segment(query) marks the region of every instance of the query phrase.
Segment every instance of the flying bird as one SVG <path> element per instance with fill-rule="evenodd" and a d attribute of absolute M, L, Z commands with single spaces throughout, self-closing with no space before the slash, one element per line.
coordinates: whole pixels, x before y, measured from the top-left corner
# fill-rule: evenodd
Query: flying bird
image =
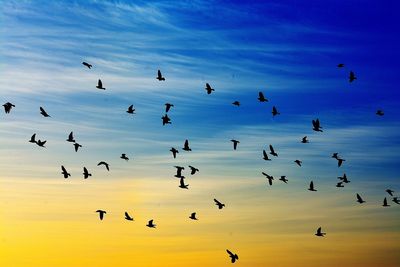
<path fill-rule="evenodd" d="M 166 108 L 166 113 L 168 113 L 168 112 L 172 106 L 173 108 L 174 106 L 175 105 L 168 103 L 165 104 Z"/>
<path fill-rule="evenodd" d="M 104 90 L 106 90 L 106 88 L 104 88 L 101 80 L 99 78 L 97 86 L 96 87 L 96 88 Z"/>
<path fill-rule="evenodd" d="M 301 141 L 301 143 L 309 143 L 309 139 L 308 141 L 307 136 L 304 136 Z"/>
<path fill-rule="evenodd" d="M 351 72 L 350 70 L 349 77 L 349 81 L 350 83 L 357 79 L 357 78 L 352 70 Z"/>
<path fill-rule="evenodd" d="M 146 226 L 150 228 L 156 228 L 156 226 L 153 222 L 153 218 L 152 220 L 149 220 L 147 225 Z"/>
<path fill-rule="evenodd" d="M 207 94 L 211 94 L 212 91 L 214 91 L 216 90 L 212 88 L 209 84 L 210 83 L 206 83 L 206 85 L 205 89 L 207 92 Z"/>
<path fill-rule="evenodd" d="M 4 104 L 3 103 L 4 110 L 5 108 L 5 112 L 6 114 L 10 113 L 11 110 L 14 106 L 15 108 L 15 105 L 9 102 L 8 102 Z"/>
<path fill-rule="evenodd" d="M 231 142 L 233 142 L 233 147 L 235 151 L 237 148 L 238 143 L 241 143 L 237 140 L 231 139 Z"/>
<path fill-rule="evenodd" d="M 278 155 L 275 151 L 272 145 L 270 144 L 269 146 L 270 150 L 270 154 L 276 157 L 278 157 Z"/>
<path fill-rule="evenodd" d="M 73 144 L 76 152 L 78 152 L 78 149 L 83 146 L 75 142 L 74 144 Z"/>
<path fill-rule="evenodd" d="M 377 110 L 376 113 L 376 115 L 381 116 L 385 115 L 384 114 L 384 111 L 382 110 Z"/>
<path fill-rule="evenodd" d="M 240 102 L 238 101 L 234 101 L 232 104 L 236 106 L 240 106 Z"/>
<path fill-rule="evenodd" d="M 40 114 L 41 114 L 45 117 L 52 117 L 49 115 L 48 114 L 41 106 L 40 109 Z"/>
<path fill-rule="evenodd" d="M 165 115 L 161 117 L 163 126 L 166 124 L 171 124 L 171 120 L 166 113 Z"/>
<path fill-rule="evenodd" d="M 394 191 L 390 189 L 386 189 L 385 191 L 391 196 L 393 196 Z"/>
<path fill-rule="evenodd" d="M 35 133 L 30 137 L 32 138 L 28 141 L 31 143 L 36 143 L 35 136 L 36 138 L 36 133 Z"/>
<path fill-rule="evenodd" d="M 182 170 L 186 169 L 185 168 L 180 166 L 174 166 L 177 170 L 177 174 L 175 175 L 174 176 L 178 178 L 184 177 L 182 175 Z"/>
<path fill-rule="evenodd" d="M 339 68 L 343 68 L 345 66 L 343 65 L 345 64 L 341 63 L 336 66 Z"/>
<path fill-rule="evenodd" d="M 320 122 L 319 119 L 315 119 L 317 120 L 312 120 L 313 130 L 316 131 L 323 132 L 321 129 L 323 128 L 320 126 Z"/>
<path fill-rule="evenodd" d="M 266 151 L 264 149 L 263 152 L 263 159 L 267 161 L 268 161 L 272 160 L 268 158 L 268 155 Z"/>
<path fill-rule="evenodd" d="M 102 161 L 98 163 L 97 166 L 104 165 L 106 168 L 108 172 L 109 170 L 109 164 L 103 161 Z"/>
<path fill-rule="evenodd" d="M 321 228 L 320 226 L 317 230 L 316 234 L 314 235 L 321 237 L 322 237 L 327 234 L 325 233 L 323 233 Z"/>
<path fill-rule="evenodd" d="M 261 173 L 268 179 L 268 182 L 271 187 L 272 185 L 272 180 L 274 180 L 273 176 L 271 176 L 264 172 Z"/>
<path fill-rule="evenodd" d="M 191 214 L 189 218 L 193 220 L 198 220 L 198 218 L 196 218 L 196 212 L 195 212 L 191 213 Z"/>
<path fill-rule="evenodd" d="M 232 253 L 232 252 L 227 249 L 228 250 L 226 250 L 229 255 L 230 259 L 231 257 L 231 262 L 234 263 L 235 263 L 235 261 L 239 259 L 237 254 Z"/>
<path fill-rule="evenodd" d="M 173 158 L 176 158 L 176 154 L 180 152 L 179 151 L 173 147 L 169 150 L 172 152 L 173 156 Z"/>
<path fill-rule="evenodd" d="M 275 106 L 273 106 L 272 110 L 272 114 L 273 116 L 280 115 L 280 114 Z"/>
<path fill-rule="evenodd" d="M 104 216 L 105 213 L 106 215 L 106 211 L 102 210 L 97 210 L 96 212 L 100 213 L 99 214 L 100 221 L 101 220 L 103 220 Z"/>
<path fill-rule="evenodd" d="M 314 184 L 313 181 L 311 181 L 308 189 L 310 191 L 318 191 L 314 188 Z"/>
<path fill-rule="evenodd" d="M 186 138 L 184 145 L 184 147 L 182 149 L 185 151 L 191 151 L 191 148 L 189 146 L 189 142 Z"/>
<path fill-rule="evenodd" d="M 126 155 L 125 153 L 122 153 L 120 157 L 120 158 L 125 160 L 128 161 L 129 159 Z"/>
<path fill-rule="evenodd" d="M 73 138 L 73 133 L 72 131 L 69 135 L 67 140 L 66 141 L 75 143 L 74 136 Z"/>
<path fill-rule="evenodd" d="M 127 213 L 129 212 L 125 212 L 125 219 L 130 221 L 134 221 L 133 217 L 132 217 Z"/>
<path fill-rule="evenodd" d="M 258 100 L 261 102 L 268 102 L 268 99 L 265 98 L 263 92 L 259 92 L 259 95 Z"/>
<path fill-rule="evenodd" d="M 130 105 L 128 108 L 128 110 L 126 112 L 130 114 L 135 114 L 135 108 L 134 110 L 133 105 Z"/>
<path fill-rule="evenodd" d="M 186 177 L 183 176 L 181 177 L 180 178 L 180 183 L 179 187 L 183 189 L 188 189 L 189 184 L 185 184 L 184 182 L 184 178 Z"/>
<path fill-rule="evenodd" d="M 226 206 L 224 205 L 226 204 L 221 203 L 221 202 L 214 198 L 215 204 L 219 207 L 217 208 L 221 209 Z"/>
<path fill-rule="evenodd" d="M 86 62 L 82 62 L 83 65 L 90 69 L 91 69 L 92 65 Z"/>
<path fill-rule="evenodd" d="M 156 79 L 160 81 L 165 81 L 165 79 L 162 75 L 160 70 L 158 70 Z"/>
<path fill-rule="evenodd" d="M 285 183 L 289 182 L 288 181 L 288 179 L 286 179 L 286 176 L 281 176 L 279 180 L 284 182 Z"/>
<path fill-rule="evenodd" d="M 356 196 L 357 198 L 357 202 L 361 204 L 364 203 L 365 203 L 365 202 L 357 192 Z"/>
<path fill-rule="evenodd" d="M 68 173 L 64 166 L 61 166 L 62 172 L 61 173 L 63 174 L 64 178 L 68 178 L 70 175 L 71 177 L 70 173 Z"/>
<path fill-rule="evenodd" d="M 86 179 L 90 176 L 92 176 L 92 174 L 88 172 L 87 168 L 85 167 L 83 167 L 83 171 L 84 179 Z"/>
<path fill-rule="evenodd" d="M 302 161 L 298 160 L 294 160 L 294 161 L 297 165 L 301 167 Z"/>
<path fill-rule="evenodd" d="M 197 172 L 199 172 L 199 169 L 194 167 L 190 165 L 188 166 L 191 170 L 191 175 L 193 175 Z"/>
<path fill-rule="evenodd" d="M 391 205 L 388 205 L 386 196 L 383 201 L 383 205 L 381 206 L 385 207 L 389 207 Z"/>
<path fill-rule="evenodd" d="M 38 140 L 37 140 L 36 144 L 40 147 L 46 147 L 44 146 L 47 141 L 45 140 L 46 141 L 41 141 L 40 139 Z"/>
<path fill-rule="evenodd" d="M 344 173 L 342 177 L 338 177 L 338 179 L 339 179 L 344 183 L 349 183 L 351 182 L 347 179 L 347 175 Z"/>

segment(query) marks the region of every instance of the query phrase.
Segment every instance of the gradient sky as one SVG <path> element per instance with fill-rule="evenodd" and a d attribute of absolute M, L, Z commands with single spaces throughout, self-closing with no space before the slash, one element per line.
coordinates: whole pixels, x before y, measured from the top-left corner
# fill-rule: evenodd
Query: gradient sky
<path fill-rule="evenodd" d="M 400 136 L 400 92 L 398 88 L 400 65 L 399 3 L 395 1 L 261 1 L 110 1 L 13 1 L 2 0 L 0 6 L 0 100 L 16 105 L 10 114 L 0 113 L 0 266 L 14 267 L 21 266 L 231 266 L 226 249 L 239 253 L 239 266 L 312 266 L 389 267 L 400 266 L 400 206 L 390 201 L 391 208 L 381 207 L 386 188 L 392 188 L 400 196 L 399 166 Z M 174 165 L 198 167 L 201 171 L 192 177 L 185 169 L 189 191 L 178 188 Z M 268 162 L 262 161 L 262 152 L 271 143 L 280 155 Z M 175 104 L 169 113 L 172 123 L 163 127 L 161 121 L 166 101 Z M 65 141 L 71 130 L 82 147 L 76 154 L 71 143 Z M 47 141 L 45 149 L 28 142 L 33 133 Z M 337 177 L 346 173 L 351 182 L 343 188 L 336 188 Z M 312 132 L 311 119 L 320 118 L 324 133 Z M 330 156 L 336 151 L 346 160 L 340 169 Z M 185 139 L 189 139 L 193 151 L 188 153 L 181 150 Z M 261 171 L 275 176 L 274 185 L 270 187 Z M 313 234 L 320 225 L 327 234 L 325 238 L 318 238 Z M 85 181 L 81 173 L 84 165 L 94 175 Z M 110 173 L 97 166 L 99 160 L 110 163 Z M 213 197 L 227 204 L 221 212 L 214 204 Z M 258 91 L 263 91 L 269 103 L 257 102 Z M 61 164 L 72 174 L 68 180 L 61 176 Z M 360 193 L 367 202 L 360 206 L 356 201 L 355 193 Z M 204 88 L 207 81 L 216 91 L 207 96 Z M 40 105 L 53 117 L 44 119 L 39 113 Z M 103 221 L 98 220 L 97 208 L 108 212 Z M 158 68 L 167 80 L 161 83 L 155 79 Z M 134 223 L 123 219 L 124 210 L 135 217 Z M 137 110 L 133 116 L 124 112 L 131 103 Z M 351 69 L 358 79 L 350 84 L 347 77 Z M 173 146 L 181 151 L 174 160 L 169 150 Z M 272 118 L 271 107 L 276 106 L 282 115 Z M 158 228 L 150 229 L 144 225 L 153 218 Z M 306 189 L 312 179 L 318 192 L 310 192 Z M 233 152 L 231 139 L 240 140 L 239 148 Z M 95 89 L 98 79 L 102 79 L 105 91 Z M 276 179 L 285 174 L 290 181 L 286 185 Z M 188 220 L 188 216 L 196 210 L 199 221 Z M 299 142 L 306 134 L 311 141 L 308 145 Z M 83 67 L 82 60 L 93 64 L 92 70 Z M 384 117 L 375 116 L 376 109 L 384 109 Z M 131 160 L 126 162 L 118 157 L 125 152 Z M 293 163 L 296 158 L 304 161 L 301 168 Z M 230 104 L 236 100 L 241 102 L 240 108 Z M 336 68 L 337 63 L 345 63 L 345 69 Z"/>

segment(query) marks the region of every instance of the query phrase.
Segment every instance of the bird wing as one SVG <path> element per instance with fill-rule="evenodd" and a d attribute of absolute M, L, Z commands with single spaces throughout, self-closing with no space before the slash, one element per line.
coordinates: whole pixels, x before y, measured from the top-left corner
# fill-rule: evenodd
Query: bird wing
<path fill-rule="evenodd" d="M 46 112 L 41 106 L 40 109 L 41 112 L 46 114 Z"/>
<path fill-rule="evenodd" d="M 98 87 L 102 88 L 103 86 L 102 87 L 102 82 L 99 78 L 98 83 Z"/>
<path fill-rule="evenodd" d="M 234 254 L 230 251 L 228 249 L 226 250 L 230 257 L 234 257 Z"/>
<path fill-rule="evenodd" d="M 161 72 L 162 71 L 158 70 L 158 77 L 161 78 L 162 76 Z"/>
<path fill-rule="evenodd" d="M 87 174 L 88 174 L 88 171 L 86 167 L 83 167 L 84 173 Z"/>
<path fill-rule="evenodd" d="M 217 205 L 220 205 L 223 204 L 216 199 L 213 200 L 215 201 Z"/>
<path fill-rule="evenodd" d="M 63 172 L 67 172 L 64 166 L 61 166 L 61 168 Z"/>
<path fill-rule="evenodd" d="M 269 146 L 271 153 L 275 153 L 274 149 L 272 145 L 269 145 Z"/>
<path fill-rule="evenodd" d="M 357 193 L 357 195 L 356 195 L 358 200 L 361 202 L 362 200 L 361 196 Z"/>
<path fill-rule="evenodd" d="M 125 212 L 125 218 L 130 219 L 131 219 L 131 218 L 127 212 Z"/>
<path fill-rule="evenodd" d="M 184 178 L 181 177 L 180 180 L 180 184 L 183 188 L 185 186 L 184 182 Z"/>
<path fill-rule="evenodd" d="M 69 135 L 69 139 L 71 139 L 72 141 L 73 137 L 73 133 L 72 131 Z"/>
<path fill-rule="evenodd" d="M 210 87 L 209 83 L 206 83 L 206 90 L 211 90 L 211 85 Z"/>
<path fill-rule="evenodd" d="M 263 92 L 259 92 L 259 98 L 261 99 L 265 99 L 264 94 L 263 96 Z"/>
<path fill-rule="evenodd" d="M 187 148 L 189 147 L 189 143 L 188 140 L 185 140 L 184 147 Z"/>
<path fill-rule="evenodd" d="M 310 189 L 314 189 L 314 185 L 312 180 L 310 183 Z"/>
<path fill-rule="evenodd" d="M 273 106 L 273 113 L 277 113 L 277 110 L 275 106 Z"/>
<path fill-rule="evenodd" d="M 322 231 L 320 226 L 317 230 L 317 234 L 321 234 L 321 230 Z"/>

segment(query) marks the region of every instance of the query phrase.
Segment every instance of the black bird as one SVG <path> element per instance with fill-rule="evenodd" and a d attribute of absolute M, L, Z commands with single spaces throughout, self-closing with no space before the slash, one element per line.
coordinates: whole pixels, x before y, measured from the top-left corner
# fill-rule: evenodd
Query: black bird
<path fill-rule="evenodd" d="M 349 183 L 351 182 L 347 179 L 347 175 L 344 173 L 342 177 L 338 177 L 338 179 L 339 179 L 344 183 Z"/>
<path fill-rule="evenodd" d="M 64 166 L 61 166 L 63 176 L 65 177 L 63 178 L 67 178 L 72 175 L 69 174 L 71 173 L 68 173 Z"/>
<path fill-rule="evenodd" d="M 129 159 L 126 155 L 125 153 L 122 153 L 120 157 L 120 158 L 125 160 L 128 161 Z"/>
<path fill-rule="evenodd" d="M 314 235 L 321 237 L 322 237 L 327 234 L 325 233 L 323 233 L 321 228 L 320 226 L 317 230 L 316 234 Z"/>
<path fill-rule="evenodd" d="M 166 124 L 171 124 L 171 120 L 166 113 L 165 115 L 160 118 L 162 118 L 162 122 L 163 126 Z"/>
<path fill-rule="evenodd" d="M 190 165 L 188 166 L 191 170 L 191 175 L 193 175 L 200 170 Z"/>
<path fill-rule="evenodd" d="M 298 160 L 294 160 L 294 161 L 297 165 L 301 167 L 302 161 Z"/>
<path fill-rule="evenodd" d="M 346 159 L 339 158 L 337 159 L 338 163 L 338 167 L 340 167 L 345 160 Z"/>
<path fill-rule="evenodd" d="M 191 213 L 191 214 L 189 218 L 193 220 L 198 220 L 196 217 L 196 212 L 195 212 Z"/>
<path fill-rule="evenodd" d="M 263 159 L 267 161 L 268 161 L 272 160 L 268 158 L 268 155 L 266 151 L 264 149 L 263 152 Z"/>
<path fill-rule="evenodd" d="M 90 69 L 91 69 L 92 65 L 86 62 L 82 62 L 83 65 Z"/>
<path fill-rule="evenodd" d="M 391 200 L 397 204 L 400 204 L 400 199 L 399 201 L 398 197 L 395 197 Z"/>
<path fill-rule="evenodd" d="M 189 146 L 189 142 L 186 138 L 184 145 L 184 147 L 182 149 L 185 151 L 191 151 L 191 148 Z"/>
<path fill-rule="evenodd" d="M 218 207 L 219 209 L 223 209 L 221 208 L 225 207 L 225 204 L 224 204 L 220 202 L 216 199 L 214 199 L 215 203 Z"/>
<path fill-rule="evenodd" d="M 259 95 L 258 100 L 261 102 L 268 102 L 268 99 L 265 98 L 262 92 L 259 92 Z"/>
<path fill-rule="evenodd" d="M 309 140 L 307 140 L 307 136 L 305 136 L 303 137 L 301 142 L 304 143 L 309 143 Z"/>
<path fill-rule="evenodd" d="M 343 182 L 338 182 L 336 186 L 337 187 L 344 187 Z"/>
<path fill-rule="evenodd" d="M 134 221 L 133 217 L 132 217 L 127 213 L 129 212 L 125 212 L 125 219 L 130 221 Z"/>
<path fill-rule="evenodd" d="M 240 106 L 240 102 L 238 101 L 234 101 L 232 104 L 236 106 Z"/>
<path fill-rule="evenodd" d="M 386 196 L 383 201 L 383 205 L 381 206 L 385 207 L 389 207 L 391 205 L 388 205 Z"/>
<path fill-rule="evenodd" d="M 186 169 L 185 168 L 180 166 L 174 166 L 177 170 L 177 174 L 174 176 L 178 178 L 184 177 L 182 175 L 182 170 Z"/>
<path fill-rule="evenodd" d="M 315 131 L 324 132 L 321 130 L 322 128 L 320 125 L 319 119 L 315 119 L 317 120 L 312 120 L 313 130 Z"/>
<path fill-rule="evenodd" d="M 5 110 L 6 115 L 7 113 L 11 113 L 10 112 L 13 106 L 14 108 L 15 106 L 15 105 L 9 102 L 8 102 L 4 104 L 3 105 L 3 106 Z"/>
<path fill-rule="evenodd" d="M 166 113 L 168 113 L 168 112 L 172 106 L 173 108 L 174 106 L 175 105 L 168 103 L 165 104 L 166 108 Z"/>
<path fill-rule="evenodd" d="M 49 115 L 48 114 L 41 106 L 40 109 L 40 114 L 41 114 L 45 117 L 52 117 Z"/>
<path fill-rule="evenodd" d="M 232 252 L 227 249 L 228 250 L 226 250 L 229 255 L 230 259 L 231 257 L 231 262 L 234 263 L 235 263 L 235 261 L 239 259 L 237 254 L 232 253 Z"/>
<path fill-rule="evenodd" d="M 206 85 L 205 89 L 207 92 L 207 94 L 211 94 L 212 91 L 215 91 L 215 89 L 211 88 L 212 87 L 208 84 L 210 83 L 206 83 Z"/>
<path fill-rule="evenodd" d="M 153 224 L 153 219 L 151 220 L 149 220 L 148 224 L 146 226 L 150 228 L 156 228 L 156 226 L 157 225 Z"/>
<path fill-rule="evenodd" d="M 44 146 L 47 141 L 45 140 L 46 141 L 41 141 L 40 139 L 38 140 L 37 140 L 36 144 L 41 147 L 46 147 Z"/>
<path fill-rule="evenodd" d="M 135 114 L 135 108 L 134 110 L 133 105 L 130 105 L 128 108 L 128 110 L 126 112 L 130 114 Z"/>
<path fill-rule="evenodd" d="M 106 88 L 104 88 L 101 80 L 99 78 L 98 82 L 98 86 L 97 84 L 96 88 L 104 90 L 106 90 Z"/>
<path fill-rule="evenodd" d="M 350 70 L 349 77 L 349 81 L 350 83 L 357 79 L 357 78 L 352 70 L 351 72 Z"/>
<path fill-rule="evenodd" d="M 186 177 L 183 176 L 181 177 L 180 178 L 180 183 L 179 187 L 183 189 L 188 189 L 189 184 L 185 184 L 184 182 L 184 178 Z"/>
<path fill-rule="evenodd" d="M 97 166 L 104 165 L 106 168 L 108 172 L 109 170 L 109 164 L 103 161 L 102 161 L 98 163 Z"/>
<path fill-rule="evenodd" d="M 345 64 L 341 63 L 336 66 L 339 68 L 343 68 L 345 66 L 343 65 Z"/>
<path fill-rule="evenodd" d="M 273 176 L 271 176 L 267 174 L 264 172 L 261 173 L 268 179 L 268 182 L 271 187 L 272 185 L 272 180 L 274 180 Z"/>
<path fill-rule="evenodd" d="M 273 145 L 272 147 L 271 143 L 269 146 L 270 150 L 270 154 L 276 157 L 279 155 L 274 151 Z"/>
<path fill-rule="evenodd" d="M 237 148 L 237 144 L 240 143 L 238 140 L 231 139 L 231 142 L 233 142 L 233 147 L 235 151 Z"/>
<path fill-rule="evenodd" d="M 35 133 L 31 136 L 31 140 L 30 138 L 29 142 L 34 143 L 36 143 L 35 136 L 36 138 L 36 133 Z"/>
<path fill-rule="evenodd" d="M 356 196 L 357 198 L 357 202 L 361 204 L 365 202 L 357 192 Z"/>
<path fill-rule="evenodd" d="M 87 168 L 85 167 L 83 167 L 83 171 L 84 179 L 86 179 L 90 176 L 92 176 L 92 174 L 88 172 Z"/>
<path fill-rule="evenodd" d="M 79 147 L 81 147 L 83 146 L 75 142 L 74 144 L 73 144 L 76 152 L 78 152 Z"/>
<path fill-rule="evenodd" d="M 278 112 L 276 107 L 274 105 L 272 109 L 272 114 L 273 116 L 280 115 L 280 113 Z"/>
<path fill-rule="evenodd" d="M 393 196 L 394 191 L 390 189 L 386 189 L 385 191 L 391 196 Z"/>
<path fill-rule="evenodd" d="M 180 152 L 179 151 L 173 147 L 169 150 L 172 152 L 174 158 L 176 158 L 176 154 Z"/>
<path fill-rule="evenodd" d="M 288 181 L 288 179 L 286 179 L 286 176 L 281 176 L 279 180 L 284 181 L 282 182 L 287 183 Z"/>
<path fill-rule="evenodd" d="M 158 70 L 156 79 L 160 81 L 165 81 L 165 79 L 162 75 L 160 70 Z"/>
<path fill-rule="evenodd" d="M 75 144 L 74 136 L 73 138 L 73 133 L 72 131 L 69 135 L 67 140 L 66 141 L 70 142 L 74 142 Z"/>
<path fill-rule="evenodd" d="M 314 184 L 313 181 L 311 181 L 308 189 L 310 191 L 318 191 L 314 188 Z"/>
<path fill-rule="evenodd" d="M 376 113 L 376 115 L 381 116 L 385 115 L 384 114 L 383 110 L 377 110 Z"/>
<path fill-rule="evenodd" d="M 102 210 L 97 210 L 96 212 L 100 213 L 99 214 L 100 221 L 101 219 L 102 221 L 105 213 L 106 215 L 106 211 Z"/>

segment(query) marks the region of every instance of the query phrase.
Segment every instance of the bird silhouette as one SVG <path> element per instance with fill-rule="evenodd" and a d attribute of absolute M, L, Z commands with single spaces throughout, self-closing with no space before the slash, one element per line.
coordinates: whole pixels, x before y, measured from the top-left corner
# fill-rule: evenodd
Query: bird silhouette
<path fill-rule="evenodd" d="M 102 210 L 97 210 L 95 211 L 99 213 L 99 216 L 100 220 L 103 220 L 104 216 L 105 213 L 106 215 L 106 211 Z"/>
<path fill-rule="evenodd" d="M 314 188 L 314 184 L 313 181 L 311 181 L 308 189 L 310 191 L 318 191 Z"/>
<path fill-rule="evenodd" d="M 397 204 L 400 204 L 400 201 L 398 197 L 393 197 L 392 201 Z"/>
<path fill-rule="evenodd" d="M 92 174 L 88 172 L 87 168 L 85 167 L 83 167 L 83 171 L 84 179 L 86 179 L 90 176 L 92 176 Z"/>
<path fill-rule="evenodd" d="M 173 156 L 173 158 L 176 158 L 176 154 L 180 152 L 179 151 L 173 147 L 169 150 L 172 152 Z"/>
<path fill-rule="evenodd" d="M 41 141 L 40 139 L 38 140 L 37 140 L 36 144 L 40 147 L 46 147 L 44 146 L 47 141 L 45 140 L 46 141 Z"/>
<path fill-rule="evenodd" d="M 386 189 L 385 191 L 391 196 L 393 196 L 394 191 L 390 189 Z"/>
<path fill-rule="evenodd" d="M 45 117 L 52 117 L 49 115 L 48 114 L 41 106 L 40 109 L 40 114 L 41 114 Z"/>
<path fill-rule="evenodd" d="M 234 101 L 232 104 L 236 106 L 240 106 L 240 102 L 238 101 Z"/>
<path fill-rule="evenodd" d="M 350 83 L 357 79 L 357 78 L 352 70 L 351 72 L 350 70 L 349 77 L 349 81 Z"/>
<path fill-rule="evenodd" d="M 189 146 L 189 142 L 186 138 L 184 145 L 184 147 L 182 149 L 185 151 L 191 151 L 191 148 Z"/>
<path fill-rule="evenodd" d="M 350 183 L 350 181 L 348 179 L 346 174 L 344 173 L 342 177 L 338 177 L 338 179 L 339 179 L 344 183 Z"/>
<path fill-rule="evenodd" d="M 149 220 L 147 225 L 146 226 L 150 228 L 156 228 L 156 226 L 153 222 L 153 218 L 152 220 Z"/>
<path fill-rule="evenodd" d="M 294 160 L 294 161 L 297 165 L 301 167 L 302 161 L 298 160 Z"/>
<path fill-rule="evenodd" d="M 98 163 L 97 166 L 104 165 L 106 168 L 108 172 L 109 170 L 109 164 L 103 161 L 102 161 Z"/>
<path fill-rule="evenodd" d="M 343 68 L 345 66 L 343 65 L 345 64 L 341 63 L 336 66 L 339 68 Z"/>
<path fill-rule="evenodd" d="M 198 218 L 196 218 L 196 212 L 195 212 L 191 213 L 191 214 L 189 218 L 193 220 L 198 220 Z"/>
<path fill-rule="evenodd" d="M 120 158 L 125 160 L 128 161 L 129 159 L 124 152 L 123 154 L 122 152 L 122 156 L 121 154 Z"/>
<path fill-rule="evenodd" d="M 67 177 L 71 176 L 71 174 L 67 172 L 67 171 L 64 166 L 61 166 L 62 172 L 61 173 L 63 174 L 64 178 L 69 178 Z"/>
<path fill-rule="evenodd" d="M 72 131 L 69 135 L 67 140 L 66 141 L 75 143 L 75 140 L 73 136 L 73 132 Z"/>
<path fill-rule="evenodd" d="M 231 262 L 234 263 L 235 263 L 235 261 L 239 259 L 238 255 L 233 253 L 227 249 L 228 250 L 226 250 L 229 255 L 230 259 L 231 257 Z"/>
<path fill-rule="evenodd" d="M 35 137 L 36 139 L 36 133 L 35 133 L 30 137 L 32 138 L 28 141 L 31 143 L 36 143 Z"/>
<path fill-rule="evenodd" d="M 170 109 L 171 107 L 175 107 L 173 106 L 175 105 L 168 103 L 165 104 L 166 108 L 166 114 Z"/>
<path fill-rule="evenodd" d="M 326 233 L 323 233 L 321 228 L 320 226 L 317 230 L 316 234 L 315 235 L 319 237 L 324 237 L 325 234 L 326 236 Z"/>
<path fill-rule="evenodd" d="M 276 157 L 278 157 L 278 155 L 275 151 L 272 145 L 270 143 L 269 147 L 270 151 L 270 154 Z"/>
<path fill-rule="evenodd" d="M 278 112 L 276 107 L 274 105 L 272 109 L 272 114 L 273 116 L 280 115 L 280 113 Z"/>
<path fill-rule="evenodd" d="M 156 79 L 160 81 L 165 81 L 165 79 L 162 75 L 160 70 L 158 70 Z"/>
<path fill-rule="evenodd" d="M 15 105 L 9 102 L 8 102 L 4 104 L 3 105 L 4 109 L 6 114 L 10 113 L 11 110 L 14 106 L 15 108 Z"/>
<path fill-rule="evenodd" d="M 237 140 L 231 139 L 231 142 L 233 142 L 233 147 L 235 151 L 237 148 L 238 143 L 241 143 Z"/>
<path fill-rule="evenodd" d="M 132 217 L 127 213 L 129 212 L 125 212 L 125 219 L 130 221 L 134 221 L 133 217 Z"/>
<path fill-rule="evenodd" d="M 134 110 L 133 105 L 130 105 L 128 108 L 128 110 L 126 112 L 130 114 L 135 114 L 135 108 Z"/>
<path fill-rule="evenodd" d="M 384 111 L 382 110 L 377 110 L 376 113 L 376 115 L 381 116 L 385 115 L 384 114 Z"/>
<path fill-rule="evenodd" d="M 272 160 L 268 158 L 268 155 L 266 151 L 264 149 L 263 152 L 263 159 L 267 161 L 268 161 Z"/>
<path fill-rule="evenodd" d="M 167 124 L 171 124 L 171 120 L 166 113 L 165 115 L 161 117 L 163 126 Z"/>
<path fill-rule="evenodd" d="M 357 192 L 356 196 L 357 198 L 357 202 L 361 204 L 364 203 L 365 203 L 365 202 Z"/>
<path fill-rule="evenodd" d="M 271 176 L 264 172 L 261 173 L 268 179 L 268 182 L 271 187 L 272 185 L 272 180 L 274 180 L 273 176 Z"/>
<path fill-rule="evenodd" d="M 82 62 L 83 65 L 90 69 L 91 69 L 92 65 L 86 62 Z"/>
<path fill-rule="evenodd" d="M 263 92 L 259 92 L 259 95 L 258 100 L 261 102 L 268 102 L 268 99 L 265 98 Z"/>
<path fill-rule="evenodd" d="M 180 166 L 174 166 L 177 170 L 177 171 L 176 175 L 173 175 L 178 178 L 184 177 L 182 175 L 182 170 L 186 169 L 185 168 Z"/>
<path fill-rule="evenodd" d="M 221 202 L 214 198 L 215 204 L 219 207 L 217 208 L 221 209 L 226 206 L 224 205 L 226 204 L 221 203 Z"/>
<path fill-rule="evenodd" d="M 383 201 L 383 205 L 381 206 L 385 207 L 389 207 L 391 205 L 388 205 L 386 196 Z"/>
<path fill-rule="evenodd" d="M 288 181 L 288 179 L 286 179 L 286 176 L 281 176 L 279 180 L 284 182 L 285 183 L 289 182 Z"/>
<path fill-rule="evenodd" d="M 101 80 L 99 78 L 97 86 L 96 87 L 96 88 L 104 90 L 106 90 L 106 88 L 104 88 Z"/>
<path fill-rule="evenodd" d="M 78 152 L 78 149 L 83 146 L 75 142 L 74 144 L 73 144 L 76 152 Z"/>
<path fill-rule="evenodd" d="M 319 119 L 315 119 L 317 120 L 312 120 L 313 130 L 316 131 L 323 132 L 321 129 L 323 128 L 320 126 L 320 122 Z"/>
<path fill-rule="evenodd" d="M 180 183 L 179 187 L 183 189 L 188 189 L 189 184 L 185 184 L 184 182 L 184 178 L 186 177 L 183 176 L 181 177 L 180 178 Z"/>
<path fill-rule="evenodd" d="M 216 90 L 212 88 L 209 84 L 210 83 L 206 83 L 206 85 L 205 89 L 207 92 L 207 94 L 211 94 L 212 91 L 214 91 Z"/>
<path fill-rule="evenodd" d="M 190 165 L 188 166 L 191 170 L 191 175 L 194 175 L 197 171 L 198 173 L 199 169 L 194 167 Z"/>
<path fill-rule="evenodd" d="M 337 187 L 344 187 L 343 182 L 338 182 L 336 186 Z"/>
<path fill-rule="evenodd" d="M 309 143 L 309 140 L 307 140 L 307 136 L 304 136 L 301 141 L 301 143 Z"/>

